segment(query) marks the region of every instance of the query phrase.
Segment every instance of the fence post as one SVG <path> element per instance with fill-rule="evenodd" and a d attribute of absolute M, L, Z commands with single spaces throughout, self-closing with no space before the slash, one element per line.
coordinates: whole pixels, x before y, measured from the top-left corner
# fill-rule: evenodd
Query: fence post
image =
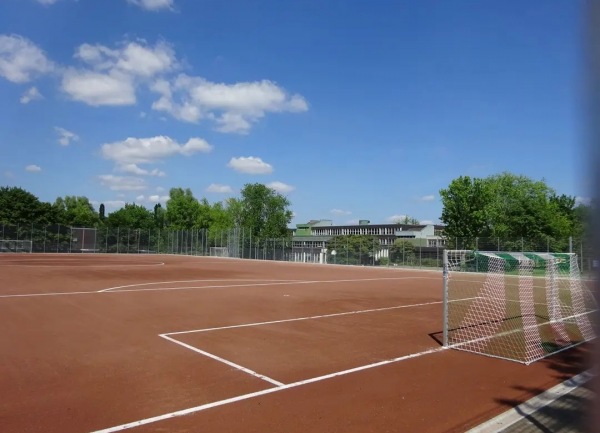
<path fill-rule="evenodd" d="M 569 236 L 569 253 L 572 253 L 573 251 L 573 240 L 572 236 Z"/>

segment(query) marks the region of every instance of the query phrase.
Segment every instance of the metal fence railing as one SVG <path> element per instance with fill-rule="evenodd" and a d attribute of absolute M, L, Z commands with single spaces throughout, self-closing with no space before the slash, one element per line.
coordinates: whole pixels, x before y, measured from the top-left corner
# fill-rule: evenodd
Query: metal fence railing
<path fill-rule="evenodd" d="M 106 253 L 129 254 L 174 254 L 208 256 L 223 256 L 236 258 L 367 266 L 398 266 L 424 268 L 442 268 L 443 249 L 471 249 L 484 251 L 555 252 L 572 252 L 577 253 L 581 270 L 585 272 L 592 270 L 596 262 L 592 249 L 592 244 L 585 239 L 573 238 L 558 239 L 546 238 L 541 239 L 459 238 L 437 239 L 435 243 L 424 239 L 398 239 L 392 244 L 386 239 L 375 236 L 340 236 L 332 238 L 328 241 L 303 238 L 262 239 L 254 237 L 242 229 L 217 230 L 207 229 L 178 230 L 153 228 L 145 229 L 100 227 L 94 228 L 82 228 L 59 225 L 44 226 L 26 225 L 0 225 L 0 240 L 23 240 L 31 242 L 31 251 L 43 253 Z M 4 248 L 11 243 L 1 243 L 0 249 Z"/>

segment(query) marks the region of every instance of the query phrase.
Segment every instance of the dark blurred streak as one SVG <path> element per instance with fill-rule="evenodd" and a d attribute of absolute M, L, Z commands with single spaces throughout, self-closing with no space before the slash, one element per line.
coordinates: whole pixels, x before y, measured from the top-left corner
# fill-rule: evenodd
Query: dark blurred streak
<path fill-rule="evenodd" d="M 592 178 L 593 190 L 591 194 L 593 206 L 593 219 L 592 223 L 594 246 L 594 256 L 597 257 L 600 250 L 600 212 L 598 206 L 600 195 L 600 144 L 600 0 L 584 0 L 585 38 L 585 60 L 584 95 L 586 116 L 585 121 L 585 134 L 589 155 L 590 167 L 585 167 Z M 600 399 L 595 397 L 589 419 L 589 432 L 600 432 Z M 600 363 L 600 339 L 596 337 L 595 344 L 593 366 L 595 373 Z M 593 387 L 597 397 L 600 392 L 600 382 L 597 374 L 593 380 Z M 600 299 L 599 269 L 595 268 L 596 280 L 595 284 L 596 294 Z M 596 316 L 597 324 L 600 324 L 598 316 Z"/>

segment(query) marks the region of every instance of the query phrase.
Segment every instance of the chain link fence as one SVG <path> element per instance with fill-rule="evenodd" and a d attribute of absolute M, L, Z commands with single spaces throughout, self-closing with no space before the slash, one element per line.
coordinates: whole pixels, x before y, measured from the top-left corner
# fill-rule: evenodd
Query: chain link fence
<path fill-rule="evenodd" d="M 582 272 L 590 272 L 597 262 L 592 251 L 592 243 L 584 239 L 571 238 L 561 239 L 545 238 L 541 239 L 461 238 L 437 239 L 434 243 L 427 239 L 397 239 L 391 243 L 389 238 L 379 238 L 375 236 L 339 236 L 329 239 L 294 238 L 270 239 L 259 239 L 240 228 L 225 230 L 197 229 L 187 230 L 115 228 L 106 227 L 83 228 L 54 225 L 41 227 L 33 225 L 0 225 L 0 248 L 0 252 L 11 252 L 9 245 L 15 245 L 7 241 L 31 241 L 31 251 L 35 253 L 105 253 L 128 254 L 170 254 L 231 257 L 235 258 L 363 266 L 379 266 L 425 268 L 442 268 L 443 248 L 456 249 L 470 249 L 484 251 L 541 252 L 577 252 Z"/>

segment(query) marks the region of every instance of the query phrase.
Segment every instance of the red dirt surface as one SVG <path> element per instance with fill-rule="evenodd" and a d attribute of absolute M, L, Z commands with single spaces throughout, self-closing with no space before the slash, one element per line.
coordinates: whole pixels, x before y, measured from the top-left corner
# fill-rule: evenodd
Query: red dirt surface
<path fill-rule="evenodd" d="M 270 383 L 162 338 L 158 334 L 425 303 L 424 306 L 171 336 L 179 341 L 224 358 L 285 384 L 438 347 L 431 335 L 441 331 L 441 278 L 440 273 L 172 256 L 78 255 L 1 255 L 0 262 L 0 423 L 2 432 L 90 432 L 275 387 Z M 453 350 L 447 350 L 303 385 L 132 428 L 132 432 L 381 432 L 461 432 L 586 369 L 587 345 L 527 366 Z"/>

